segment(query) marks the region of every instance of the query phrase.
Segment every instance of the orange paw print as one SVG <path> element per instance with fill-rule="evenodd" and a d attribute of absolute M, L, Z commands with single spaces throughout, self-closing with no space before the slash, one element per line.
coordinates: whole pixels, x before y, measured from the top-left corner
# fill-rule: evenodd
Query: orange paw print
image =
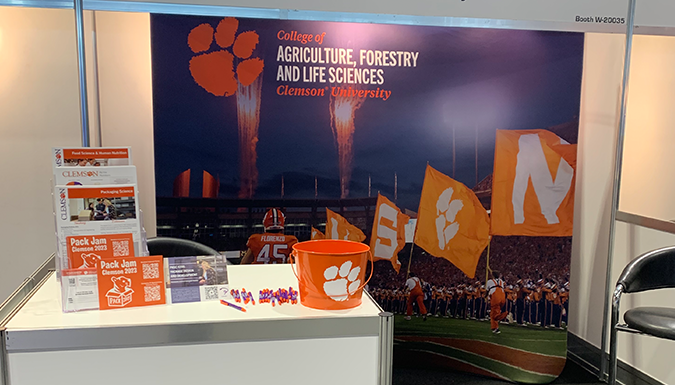
<path fill-rule="evenodd" d="M 230 96 L 236 93 L 238 86 L 237 81 L 244 86 L 252 84 L 262 72 L 264 65 L 263 60 L 259 58 L 250 58 L 259 41 L 259 35 L 254 31 L 248 31 L 235 35 L 239 26 L 239 22 L 236 18 L 228 17 L 220 21 L 215 31 L 211 25 L 204 23 L 192 29 L 188 36 L 188 45 L 195 54 L 207 51 L 212 47 L 214 38 L 217 46 L 222 49 L 194 56 L 190 61 L 189 66 L 192 76 L 196 83 L 210 93 L 216 96 Z M 234 55 L 241 60 L 236 67 L 236 79 L 234 68 Z M 232 47 L 230 51 L 226 49 Z"/>

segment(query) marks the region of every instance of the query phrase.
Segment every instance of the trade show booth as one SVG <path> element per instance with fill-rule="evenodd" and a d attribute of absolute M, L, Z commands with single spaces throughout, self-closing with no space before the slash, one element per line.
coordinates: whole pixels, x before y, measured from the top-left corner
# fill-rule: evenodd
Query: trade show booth
<path fill-rule="evenodd" d="M 606 381 L 609 373 L 611 295 L 623 267 L 640 254 L 675 243 L 675 208 L 668 196 L 672 111 L 675 3 L 657 0 L 546 2 L 527 0 L 470 0 L 459 2 L 344 2 L 167 0 L 146 2 L 109 0 L 0 0 L 0 75 L 2 156 L 8 172 L 1 196 L 6 203 L 0 279 L 0 343 L 0 384 L 30 384 L 48 381 L 114 383 L 137 380 L 179 384 L 197 377 L 205 381 L 391 384 L 393 367 L 453 369 L 513 382 L 547 383 L 556 379 L 569 359 Z M 373 259 L 354 269 L 341 264 L 320 267 L 326 282 L 316 287 L 337 304 L 363 288 L 362 304 L 346 310 L 319 310 L 303 305 L 297 260 L 290 257 L 292 246 L 323 237 L 367 243 Z M 152 258 L 147 238 L 181 237 L 217 251 L 217 256 L 189 255 L 153 260 L 161 266 L 155 292 L 146 272 L 124 287 L 85 289 L 93 277 L 101 280 L 114 257 Z M 663 385 L 675 381 L 670 355 L 675 342 L 622 333 L 618 338 L 618 381 Z M 82 183 L 81 175 L 57 173 L 58 148 L 129 148 L 129 164 L 86 164 L 87 170 L 106 165 L 108 172 Z M 125 233 L 128 252 L 97 259 L 111 262 L 93 268 L 67 252 L 76 237 Z M 282 233 L 294 241 L 257 250 L 253 235 L 273 236 L 265 219 L 273 207 L 283 211 Z M 178 287 L 184 267 L 206 281 L 212 271 L 228 278 L 213 282 L 213 295 L 195 289 L 189 302 Z M 638 306 L 669 306 L 669 290 L 631 295 L 622 302 L 621 311 Z M 503 310 L 491 308 L 491 279 L 505 291 Z M 413 306 L 408 281 L 417 274 L 424 297 Z M 145 293 L 145 304 L 132 307 L 131 292 Z M 67 292 L 64 278 L 77 279 L 77 288 Z M 542 159 L 540 166 L 522 166 L 525 159 Z M 249 261 L 279 265 L 244 266 Z"/>

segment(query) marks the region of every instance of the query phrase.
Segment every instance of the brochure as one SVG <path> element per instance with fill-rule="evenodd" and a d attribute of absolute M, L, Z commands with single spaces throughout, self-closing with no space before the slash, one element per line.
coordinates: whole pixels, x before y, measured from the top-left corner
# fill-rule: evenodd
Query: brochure
<path fill-rule="evenodd" d="M 55 187 L 54 196 L 55 196 L 58 269 L 62 270 L 70 268 L 68 256 L 68 248 L 67 237 L 76 236 L 107 235 L 132 233 L 133 247 L 129 249 L 129 255 L 140 255 L 141 232 L 139 220 L 138 198 L 136 185 L 111 185 L 91 187 L 87 186 L 59 186 Z"/>
<path fill-rule="evenodd" d="M 96 268 L 81 268 L 77 269 L 67 269 L 61 271 L 62 299 L 62 307 L 63 311 L 68 312 L 84 310 L 93 310 L 99 308 L 99 303 L 97 283 L 97 273 Z"/>
<path fill-rule="evenodd" d="M 132 164 L 131 151 L 130 147 L 84 147 L 82 148 L 53 148 L 52 164 L 54 168 L 61 167 L 84 167 L 88 166 L 93 167 L 122 166 L 127 166 Z"/>
<path fill-rule="evenodd" d="M 90 167 L 60 167 L 54 170 L 54 181 L 55 185 L 101 185 L 124 184 L 137 184 L 137 175 L 135 166 Z"/>
<path fill-rule="evenodd" d="M 106 258 L 123 257 L 133 257 L 132 249 L 133 241 L 133 233 L 124 233 L 120 234 L 76 236 L 66 236 L 68 263 L 69 269 L 95 269 L 99 261 Z"/>
<path fill-rule="evenodd" d="M 99 262 L 97 270 L 99 306 L 101 310 L 165 304 L 165 293 L 163 289 L 164 273 L 162 256 L 149 256 L 147 257 L 125 257 L 104 259 Z"/>
<path fill-rule="evenodd" d="M 228 290 L 227 261 L 225 255 L 215 256 L 192 256 L 170 257 L 165 258 L 166 295 L 168 303 L 178 303 L 214 300 L 227 298 Z"/>

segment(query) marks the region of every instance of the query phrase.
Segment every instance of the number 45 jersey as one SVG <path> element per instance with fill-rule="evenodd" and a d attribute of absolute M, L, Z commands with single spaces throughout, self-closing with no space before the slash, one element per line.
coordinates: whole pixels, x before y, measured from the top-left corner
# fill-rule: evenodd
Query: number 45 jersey
<path fill-rule="evenodd" d="M 264 233 L 262 234 L 253 234 L 247 242 L 247 246 L 251 251 L 254 256 L 253 264 L 276 264 L 287 263 L 294 244 L 298 242 L 297 237 L 290 235 L 286 235 L 279 233 Z"/>

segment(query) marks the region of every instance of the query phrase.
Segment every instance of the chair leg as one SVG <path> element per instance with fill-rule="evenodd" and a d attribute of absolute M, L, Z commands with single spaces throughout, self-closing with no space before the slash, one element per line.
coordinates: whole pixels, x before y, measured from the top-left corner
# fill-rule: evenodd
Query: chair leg
<path fill-rule="evenodd" d="M 617 331 L 616 327 L 619 322 L 619 312 L 620 300 L 622 292 L 622 288 L 620 284 L 615 290 L 612 299 L 611 327 L 610 332 L 610 357 L 609 370 L 608 385 L 616 385 L 617 369 Z"/>

